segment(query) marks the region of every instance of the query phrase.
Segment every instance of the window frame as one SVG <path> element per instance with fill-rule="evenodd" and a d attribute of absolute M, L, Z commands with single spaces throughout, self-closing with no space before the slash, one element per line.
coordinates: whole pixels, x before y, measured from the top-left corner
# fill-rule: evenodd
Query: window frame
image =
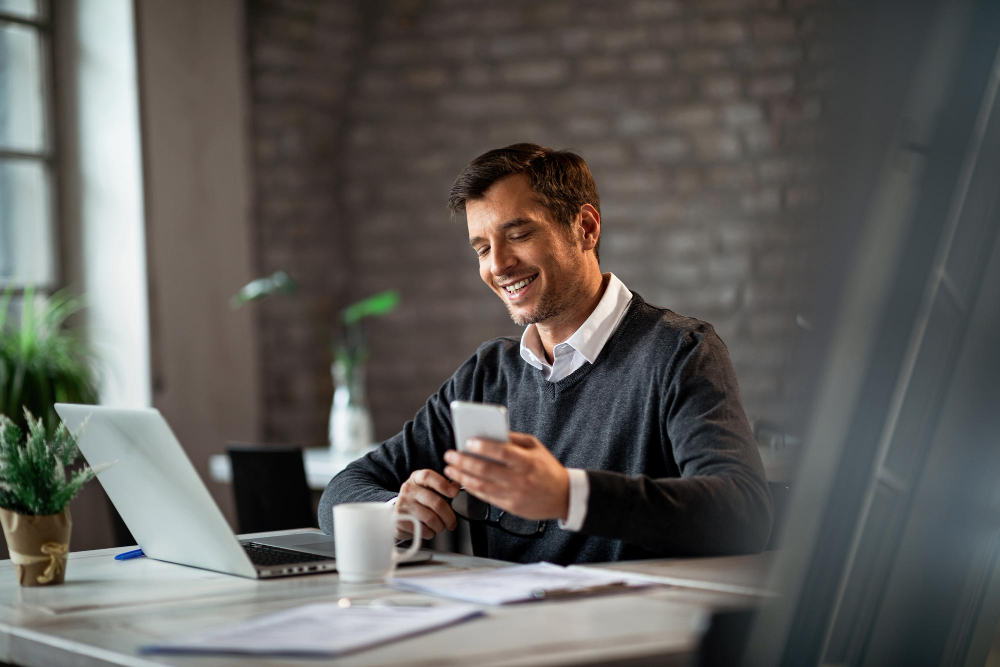
<path fill-rule="evenodd" d="M 0 146 L 0 159 L 23 160 L 41 164 L 48 178 L 48 191 L 51 233 L 51 254 L 54 266 L 51 282 L 37 285 L 0 276 L 0 293 L 10 289 L 15 297 L 23 295 L 26 289 L 34 289 L 36 294 L 49 294 L 63 284 L 64 262 L 61 198 L 61 180 L 58 167 L 59 145 L 56 118 L 57 95 L 55 89 L 55 23 L 53 15 L 55 3 L 50 0 L 38 0 L 39 13 L 35 18 L 29 18 L 0 10 L 0 24 L 15 24 L 35 29 L 39 35 L 41 70 L 45 79 L 42 89 L 44 145 L 40 151 L 24 151 L 8 149 Z"/>

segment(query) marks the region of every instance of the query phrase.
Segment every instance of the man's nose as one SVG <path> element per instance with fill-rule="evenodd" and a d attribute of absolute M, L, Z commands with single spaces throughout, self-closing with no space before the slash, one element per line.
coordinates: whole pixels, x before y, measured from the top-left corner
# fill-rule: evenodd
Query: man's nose
<path fill-rule="evenodd" d="M 509 272 L 512 267 L 516 264 L 516 258 L 509 248 L 506 244 L 495 244 L 491 251 L 491 273 L 496 276 L 502 276 Z"/>

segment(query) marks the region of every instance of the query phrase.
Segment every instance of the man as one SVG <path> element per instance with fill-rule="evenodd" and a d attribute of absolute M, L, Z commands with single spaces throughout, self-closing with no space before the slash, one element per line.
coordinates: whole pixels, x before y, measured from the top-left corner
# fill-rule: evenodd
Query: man
<path fill-rule="evenodd" d="M 769 492 L 726 348 L 710 325 L 649 304 L 599 267 L 600 218 L 598 193 L 588 166 L 580 156 L 531 144 L 517 144 L 480 155 L 458 176 L 448 203 L 454 215 L 466 214 L 470 245 L 478 258 L 481 278 L 504 303 L 515 323 L 526 328 L 521 339 L 499 338 L 484 343 L 426 403 L 401 432 L 336 476 L 326 488 L 319 506 L 320 526 L 332 534 L 331 506 L 344 502 L 372 501 L 395 502 L 401 512 L 416 515 L 429 535 L 457 527 L 453 500 L 467 493 L 490 504 L 485 538 L 476 546 L 477 555 L 519 562 L 549 561 L 563 564 L 670 556 L 759 552 L 767 542 L 772 517 Z M 469 450 L 499 462 L 455 452 L 449 405 L 455 399 L 507 406 L 511 442 L 470 441 Z"/>

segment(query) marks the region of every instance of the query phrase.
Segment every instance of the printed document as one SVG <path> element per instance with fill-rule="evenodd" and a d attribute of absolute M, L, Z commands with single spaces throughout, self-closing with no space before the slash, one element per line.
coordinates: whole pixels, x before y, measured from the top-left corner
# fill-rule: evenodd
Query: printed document
<path fill-rule="evenodd" d="M 241 654 L 298 657 L 333 657 L 455 624 L 482 614 L 480 610 L 468 605 L 425 607 L 397 607 L 351 606 L 342 608 L 336 603 L 319 603 L 299 607 L 259 617 L 221 628 L 162 643 L 142 647 L 141 652 L 149 654 Z"/>
<path fill-rule="evenodd" d="M 481 604 L 497 605 L 532 600 L 548 599 L 571 595 L 578 595 L 654 585 L 649 579 L 620 572 L 611 572 L 574 566 L 564 567 L 549 563 L 537 563 L 528 565 L 469 571 L 453 574 L 430 575 L 396 578 L 389 581 L 391 585 L 401 589 Z"/>

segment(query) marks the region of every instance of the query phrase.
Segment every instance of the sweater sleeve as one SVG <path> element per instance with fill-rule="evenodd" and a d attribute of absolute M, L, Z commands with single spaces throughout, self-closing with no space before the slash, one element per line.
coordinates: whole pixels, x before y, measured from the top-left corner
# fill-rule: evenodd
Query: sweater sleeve
<path fill-rule="evenodd" d="M 332 507 L 338 504 L 350 502 L 386 502 L 393 498 L 413 471 L 429 468 L 440 473 L 444 467 L 443 454 L 452 447 L 454 440 L 450 412 L 450 403 L 462 394 L 461 388 L 469 386 L 476 364 L 477 356 L 473 356 L 446 381 L 436 393 L 430 396 L 414 418 L 406 423 L 401 432 L 384 442 L 375 450 L 353 462 L 331 480 L 321 496 L 318 511 L 319 526 L 327 534 L 333 534 Z"/>
<path fill-rule="evenodd" d="M 655 478 L 645 475 L 630 476 L 613 472 L 588 470 L 590 493 L 582 533 L 619 539 L 656 553 L 708 556 L 760 552 L 766 545 L 771 528 L 772 510 L 770 495 L 759 453 L 742 405 L 735 374 L 726 348 L 709 324 L 705 324 L 686 334 L 667 368 L 661 413 L 668 442 L 663 443 L 664 456 L 673 456 L 681 477 Z"/>

